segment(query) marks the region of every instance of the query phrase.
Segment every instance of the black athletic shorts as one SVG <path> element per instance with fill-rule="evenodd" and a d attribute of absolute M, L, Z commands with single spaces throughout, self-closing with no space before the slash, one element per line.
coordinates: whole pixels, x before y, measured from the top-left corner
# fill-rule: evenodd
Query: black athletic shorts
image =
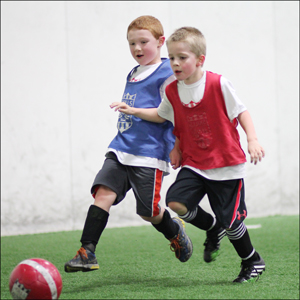
<path fill-rule="evenodd" d="M 141 167 L 127 166 L 120 163 L 113 152 L 109 152 L 106 156 L 103 166 L 96 176 L 93 184 L 91 190 L 92 195 L 95 197 L 97 189 L 100 185 L 104 185 L 114 191 L 117 195 L 114 205 L 120 203 L 125 197 L 127 192 L 132 188 L 134 194 L 136 199 L 136 213 L 141 216 L 150 217 L 157 216 L 160 211 L 160 207 L 159 202 L 161 198 L 160 195 L 163 177 L 163 172 L 154 168 Z"/>
<path fill-rule="evenodd" d="M 247 211 L 244 196 L 244 180 L 242 179 L 218 181 L 208 179 L 196 173 L 188 168 L 182 168 L 178 174 L 175 182 L 170 187 L 166 196 L 166 201 L 167 205 L 171 202 L 176 202 L 183 203 L 190 212 L 195 209 L 206 194 L 208 197 L 210 205 L 217 219 L 224 228 L 236 229 L 242 221 L 247 217 Z"/>

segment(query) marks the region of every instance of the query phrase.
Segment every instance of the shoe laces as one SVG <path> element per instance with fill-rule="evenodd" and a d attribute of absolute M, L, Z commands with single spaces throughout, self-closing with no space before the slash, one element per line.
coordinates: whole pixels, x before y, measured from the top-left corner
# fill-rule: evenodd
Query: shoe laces
<path fill-rule="evenodd" d="M 170 248 L 172 252 L 175 252 L 176 258 L 179 258 L 180 256 L 180 254 L 182 247 L 179 243 L 179 234 L 177 237 L 170 240 L 171 241 Z"/>
<path fill-rule="evenodd" d="M 86 248 L 85 250 L 82 246 L 77 252 L 74 258 L 78 257 L 79 254 L 83 259 L 83 257 L 87 259 L 88 257 L 87 253 L 86 252 Z"/>

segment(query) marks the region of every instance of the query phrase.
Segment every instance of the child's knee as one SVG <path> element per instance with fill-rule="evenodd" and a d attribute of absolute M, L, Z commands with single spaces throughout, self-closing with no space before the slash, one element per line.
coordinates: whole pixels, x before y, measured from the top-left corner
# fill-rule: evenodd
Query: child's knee
<path fill-rule="evenodd" d="M 186 206 L 184 204 L 177 202 L 170 202 L 169 201 L 168 206 L 171 210 L 175 212 L 179 215 L 183 215 L 186 214 L 187 210 Z"/>
<path fill-rule="evenodd" d="M 101 185 L 95 192 L 94 201 L 94 205 L 95 205 L 104 209 L 107 211 L 109 211 L 110 207 L 112 206 L 116 199 L 116 193 L 109 188 L 105 186 Z"/>
<path fill-rule="evenodd" d="M 146 217 L 146 216 L 139 215 L 142 219 L 153 224 L 157 224 L 161 223 L 162 220 L 164 215 L 165 209 L 163 208 L 161 208 L 158 215 L 150 217 Z"/>

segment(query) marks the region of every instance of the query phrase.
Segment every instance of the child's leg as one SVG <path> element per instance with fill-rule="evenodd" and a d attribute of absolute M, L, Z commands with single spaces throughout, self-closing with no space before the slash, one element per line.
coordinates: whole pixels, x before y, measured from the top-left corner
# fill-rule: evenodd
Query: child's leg
<path fill-rule="evenodd" d="M 175 256 L 182 262 L 186 262 L 191 256 L 193 251 L 193 247 L 192 243 L 190 239 L 185 232 L 185 226 L 184 222 L 180 219 L 176 217 L 172 219 L 170 214 L 167 209 L 162 208 L 160 213 L 158 216 L 150 218 L 148 217 L 141 217 L 145 220 L 151 222 L 154 228 L 158 231 L 162 233 L 165 237 L 167 239 L 171 242 L 170 247 L 173 252 L 175 252 Z"/>
<path fill-rule="evenodd" d="M 172 219 L 168 211 L 160 207 L 159 203 L 161 198 L 160 194 L 163 177 L 163 172 L 157 169 L 141 167 L 128 167 L 129 180 L 137 201 L 137 214 L 141 216 L 146 221 L 151 222 L 155 229 L 163 234 L 167 239 L 171 241 L 171 246 L 175 253 L 177 258 L 182 262 L 186 262 L 192 255 L 192 243 L 187 235 L 186 235 L 184 227 L 184 222 L 178 218 L 174 218 Z"/>
<path fill-rule="evenodd" d="M 257 253 L 252 245 L 249 234 L 246 227 L 243 222 L 247 215 L 247 211 L 244 199 L 244 182 L 242 178 L 237 180 L 217 181 L 208 181 L 206 182 L 210 203 L 217 217 L 222 223 L 222 227 L 226 228 L 226 232 L 230 241 L 233 245 L 237 253 L 242 258 L 242 268 L 241 272 L 234 282 L 239 282 L 250 281 L 255 278 L 265 270 L 265 263 L 258 253 Z"/>
<path fill-rule="evenodd" d="M 205 262 L 209 263 L 216 260 L 217 256 L 219 256 L 220 252 L 220 243 L 222 239 L 226 234 L 225 230 L 221 226 L 215 217 L 210 214 L 206 212 L 198 205 L 193 211 L 189 211 L 184 215 L 179 215 L 183 220 L 201 229 L 206 231 L 206 239 L 204 243 L 205 247 L 203 257 Z"/>
<path fill-rule="evenodd" d="M 247 216 L 247 210 L 244 198 L 245 197 L 244 186 L 244 181 L 242 180 L 231 181 L 235 186 L 232 191 L 233 198 L 230 204 L 229 203 L 227 211 L 224 211 L 223 215 L 224 223 L 225 221 L 224 227 L 226 227 L 226 232 L 230 241 L 233 245 L 238 255 L 245 261 L 256 261 L 259 257 L 258 253 L 257 253 L 252 245 L 249 234 L 245 225 L 243 221 Z"/>
<path fill-rule="evenodd" d="M 167 204 L 173 211 L 177 213 L 180 218 L 189 223 L 190 223 L 198 228 L 206 231 L 207 238 L 204 244 L 205 245 L 204 254 L 204 259 L 206 262 L 210 262 L 216 259 L 219 254 L 220 241 L 225 235 L 225 230 L 220 225 L 214 216 L 206 212 L 198 205 L 206 193 L 203 177 L 199 175 L 187 168 L 182 168 L 178 174 L 175 182 L 169 189 L 167 195 Z"/>
<path fill-rule="evenodd" d="M 173 222 L 170 215 L 168 211 L 160 207 L 159 203 L 161 199 L 160 193 L 162 185 L 163 177 L 163 172 L 157 169 L 152 168 L 138 167 L 128 167 L 129 180 L 134 194 L 137 202 L 137 214 L 144 220 L 150 223 L 169 240 L 178 234 L 179 227 Z"/>
<path fill-rule="evenodd" d="M 148 219 L 146 221 L 150 221 L 154 228 L 165 236 L 165 238 L 169 240 L 172 239 L 177 236 L 179 231 L 179 227 L 177 223 L 173 222 L 173 221 L 170 214 L 168 210 L 161 208 L 161 212 L 160 213 L 154 220 Z"/>
<path fill-rule="evenodd" d="M 121 202 L 130 187 L 128 180 L 126 167 L 119 163 L 115 155 L 113 154 L 109 154 L 106 159 L 101 170 L 97 174 L 93 184 L 91 192 L 95 199 L 94 204 L 90 206 L 87 215 L 82 234 L 81 241 L 82 245 L 73 259 L 72 259 L 65 264 L 65 272 L 74 272 L 81 271 L 85 272 L 100 269 L 94 252 L 101 235 L 106 226 L 109 215 L 109 210 L 112 205 Z"/>
<path fill-rule="evenodd" d="M 192 224 L 200 229 L 206 230 L 210 228 L 214 224 L 214 219 L 211 215 L 207 213 L 198 205 L 206 193 L 203 183 L 200 176 L 194 172 L 187 168 L 182 168 L 179 172 L 177 176 L 176 180 L 170 187 L 167 193 L 166 198 L 166 202 L 168 207 L 179 215 L 179 217 Z"/>
<path fill-rule="evenodd" d="M 114 202 L 116 198 L 116 193 L 104 186 L 99 186 L 96 195 L 94 205 L 91 205 L 88 211 L 83 230 L 81 240 L 80 240 L 82 244 L 80 249 L 77 252 L 74 258 L 69 261 L 65 264 L 65 272 L 72 272 L 83 271 L 83 272 L 96 270 L 100 268 L 99 267 L 94 251 L 95 253 L 96 246 L 104 229 L 105 229 L 108 220 L 109 214 L 109 209 Z M 96 205 L 104 206 L 102 208 Z"/>
<path fill-rule="evenodd" d="M 257 256 L 255 254 L 255 250 L 253 246 L 252 245 L 249 234 L 245 225 L 243 221 L 237 228 L 233 230 L 231 229 L 226 229 L 227 235 L 230 241 L 233 245 L 237 253 L 243 260 L 252 259 L 256 260 Z"/>
<path fill-rule="evenodd" d="M 198 228 L 206 231 L 219 229 L 221 227 L 218 221 L 210 214 L 205 211 L 198 205 L 192 210 L 187 210 L 186 208 L 186 213 L 184 214 L 179 214 L 179 217 L 183 219 L 185 221 L 190 223 Z M 169 203 L 170 208 L 172 205 L 172 203 Z"/>
<path fill-rule="evenodd" d="M 110 207 L 112 206 L 115 200 L 117 195 L 112 190 L 105 186 L 100 186 L 97 190 L 95 197 L 94 205 L 90 205 L 84 226 L 81 239 L 82 247 L 89 250 L 94 253 L 98 242 L 102 233 L 106 226 L 108 220 Z"/>
<path fill-rule="evenodd" d="M 94 205 L 90 206 L 85 223 L 81 239 L 82 246 L 89 249 L 90 251 L 94 252 L 101 235 L 106 226 L 108 219 L 111 206 L 118 203 L 123 200 L 127 192 L 130 188 L 126 166 L 120 164 L 115 154 L 110 152 L 105 156 L 107 157 L 101 169 L 96 176 L 91 189 L 91 193 L 94 198 Z"/>
<path fill-rule="evenodd" d="M 208 213 L 203 210 L 200 206 L 196 206 L 194 210 L 189 211 L 186 209 L 187 212 L 183 215 L 177 215 L 182 219 L 187 222 L 197 227 L 198 228 L 206 231 L 206 239 L 204 243 L 205 248 L 203 257 L 205 262 L 209 263 L 215 260 L 220 253 L 220 243 L 222 239 L 226 234 L 225 230 L 221 226 L 215 217 Z M 172 202 L 168 205 L 174 208 L 175 204 L 176 203 Z M 178 206 L 178 203 L 175 205 Z"/>
<path fill-rule="evenodd" d="M 252 245 L 248 231 L 244 223 L 241 223 L 236 229 L 232 230 L 227 229 L 226 231 L 230 241 L 233 245 L 236 251 L 242 260 L 241 266 L 241 270 L 237 278 L 232 282 L 240 283 L 257 280 L 258 276 L 262 274 L 265 269 L 265 263 L 261 256 L 255 250 Z"/>

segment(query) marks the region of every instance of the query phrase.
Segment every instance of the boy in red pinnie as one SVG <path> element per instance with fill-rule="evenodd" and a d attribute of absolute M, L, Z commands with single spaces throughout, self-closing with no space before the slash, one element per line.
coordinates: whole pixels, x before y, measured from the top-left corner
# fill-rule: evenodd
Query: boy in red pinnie
<path fill-rule="evenodd" d="M 252 245 L 248 231 L 243 221 L 248 216 L 244 198 L 244 183 L 246 158 L 240 144 L 237 128 L 238 122 L 247 134 L 248 148 L 252 163 L 256 164 L 266 154 L 258 142 L 251 116 L 244 105 L 238 98 L 230 81 L 218 74 L 202 70 L 206 53 L 206 42 L 204 36 L 198 29 L 191 27 L 184 27 L 175 31 L 167 40 L 167 45 L 171 66 L 177 80 L 168 85 L 165 91 L 164 99 L 158 108 L 145 109 L 135 108 L 123 103 L 114 103 L 110 106 L 121 112 L 141 118 L 145 120 L 159 123 L 168 120 L 174 124 L 174 133 L 176 137 L 175 147 L 170 154 L 172 164 L 174 168 L 183 165 L 175 181 L 168 191 L 166 199 L 167 205 L 182 219 L 201 229 L 203 225 L 203 219 L 199 213 L 201 200 L 206 193 L 217 220 L 226 231 L 228 237 L 242 261 L 240 273 L 233 282 L 241 283 L 256 280 L 265 269 L 265 262 Z"/>

